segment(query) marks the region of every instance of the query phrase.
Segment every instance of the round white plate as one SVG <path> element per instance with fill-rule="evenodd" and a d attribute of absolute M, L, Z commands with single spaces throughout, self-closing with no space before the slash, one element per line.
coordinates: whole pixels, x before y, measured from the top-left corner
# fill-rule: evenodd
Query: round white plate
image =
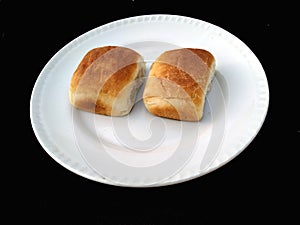
<path fill-rule="evenodd" d="M 114 185 L 139 187 L 169 185 L 198 177 L 220 167 L 238 155 L 253 139 L 260 129 L 267 113 L 269 98 L 268 83 L 262 66 L 251 50 L 241 41 L 233 35 L 219 27 L 197 19 L 173 15 L 145 15 L 120 20 L 101 26 L 86 33 L 72 41 L 64 47 L 49 61 L 40 74 L 33 89 L 31 100 L 31 120 L 34 131 L 40 143 L 51 157 L 66 168 L 84 177 L 100 182 Z M 184 47 L 202 48 L 211 52 L 216 57 L 216 71 L 211 90 L 208 94 L 206 100 L 203 119 L 199 122 L 183 122 L 156 117 L 147 112 L 141 100 L 143 88 L 141 88 L 132 112 L 127 116 L 119 118 L 93 114 L 74 109 L 69 102 L 68 95 L 69 84 L 72 74 L 83 57 L 90 49 L 108 45 L 115 45 L 129 47 L 140 53 L 144 58 L 147 64 L 147 73 L 151 64 L 159 54 L 167 50 Z"/>

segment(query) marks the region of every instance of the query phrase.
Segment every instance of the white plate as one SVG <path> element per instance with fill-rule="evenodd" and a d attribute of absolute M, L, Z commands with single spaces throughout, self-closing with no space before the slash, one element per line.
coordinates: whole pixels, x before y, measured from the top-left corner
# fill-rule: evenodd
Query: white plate
<path fill-rule="evenodd" d="M 267 112 L 269 99 L 268 83 L 263 68 L 254 54 L 245 44 L 233 35 L 219 27 L 203 21 L 187 17 L 172 15 L 146 15 L 119 20 L 99 27 L 84 34 L 72 41 L 60 50 L 46 65 L 36 81 L 31 98 L 31 120 L 34 131 L 40 143 L 50 156 L 59 163 L 75 173 L 92 180 L 114 185 L 142 187 L 168 185 L 188 180 L 205 174 L 225 164 L 239 154 L 253 139 L 261 127 Z M 92 48 L 106 45 L 117 45 L 131 48 L 139 52 L 146 59 L 148 69 L 155 58 L 164 51 L 181 47 L 190 47 L 207 49 L 215 56 L 217 63 L 216 77 L 212 84 L 212 90 L 208 93 L 205 105 L 204 116 L 200 122 L 192 123 L 177 121 L 156 117 L 148 113 L 140 100 L 143 87 L 139 93 L 137 102 L 129 116 L 118 118 L 92 114 L 74 109 L 70 104 L 68 98 L 69 85 L 72 74 L 85 53 Z"/>

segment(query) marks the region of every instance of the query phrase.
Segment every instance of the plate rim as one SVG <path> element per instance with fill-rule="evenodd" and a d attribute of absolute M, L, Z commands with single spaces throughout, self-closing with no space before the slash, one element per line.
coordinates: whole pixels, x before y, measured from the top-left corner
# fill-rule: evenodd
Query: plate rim
<path fill-rule="evenodd" d="M 82 34 L 66 44 L 55 53 L 45 65 L 39 74 L 34 84 L 31 95 L 30 102 L 30 120 L 35 136 L 42 147 L 48 154 L 53 159 L 62 166 L 76 174 L 88 179 L 102 183 L 116 186 L 133 187 L 154 187 L 171 185 L 188 181 L 200 177 L 221 167 L 239 155 L 253 140 L 259 132 L 264 123 L 269 107 L 269 87 L 267 77 L 262 65 L 257 57 L 247 45 L 236 36 L 222 28 L 209 22 L 194 18 L 185 16 L 168 14 L 150 14 L 146 15 L 142 15 L 124 18 L 101 25 Z M 169 178 L 165 181 L 156 183 L 153 185 L 137 185 L 131 184 L 131 185 L 112 182 L 95 173 L 88 173 L 81 170 L 85 169 L 75 168 L 64 161 L 64 154 L 60 157 L 54 154 L 52 150 L 49 149 L 52 144 L 49 140 L 49 136 L 45 137 L 46 130 L 43 131 L 43 127 L 36 108 L 40 108 L 40 102 L 39 93 L 42 91 L 45 84 L 44 80 L 47 79 L 47 71 L 51 71 L 55 64 L 62 60 L 64 55 L 68 53 L 68 50 L 76 47 L 81 44 L 81 42 L 89 38 L 93 37 L 100 32 L 121 26 L 125 24 L 130 24 L 134 22 L 142 23 L 151 21 L 152 22 L 159 22 L 166 21 L 166 17 L 168 22 L 172 18 L 171 20 L 177 20 L 174 22 L 187 23 L 197 26 L 200 24 L 210 26 L 233 38 L 248 49 L 253 56 L 260 68 L 264 76 L 265 82 L 264 103 L 260 107 L 264 110 L 260 117 L 260 123 L 255 126 L 257 126 L 249 141 L 241 148 L 223 162 L 214 167 L 210 167 L 206 170 L 189 176 L 173 180 Z"/>

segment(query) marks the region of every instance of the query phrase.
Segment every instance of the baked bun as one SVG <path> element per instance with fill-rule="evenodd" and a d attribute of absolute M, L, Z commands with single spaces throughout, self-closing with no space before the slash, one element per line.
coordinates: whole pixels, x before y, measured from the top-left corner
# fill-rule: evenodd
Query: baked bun
<path fill-rule="evenodd" d="M 122 116 L 128 114 L 131 110 L 134 104 L 137 93 L 142 83 L 142 78 L 145 74 L 145 64 L 141 55 L 134 51 L 128 48 L 115 46 L 105 46 L 90 50 L 83 58 L 79 64 L 72 77 L 69 92 L 70 101 L 73 106 L 79 109 L 99 114 L 114 116 Z"/>
<path fill-rule="evenodd" d="M 152 65 L 149 74 L 143 94 L 143 101 L 148 111 L 155 115 L 178 120 L 191 121 L 199 121 L 202 117 L 205 98 L 210 83 L 214 76 L 215 68 L 215 57 L 209 52 L 203 49 L 184 48 L 167 51 L 161 54 Z"/>

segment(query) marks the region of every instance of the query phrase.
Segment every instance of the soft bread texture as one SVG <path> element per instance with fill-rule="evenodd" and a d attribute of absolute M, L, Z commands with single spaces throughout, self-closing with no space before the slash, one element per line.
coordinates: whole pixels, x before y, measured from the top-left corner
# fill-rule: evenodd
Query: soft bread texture
<path fill-rule="evenodd" d="M 134 105 L 137 93 L 142 83 L 142 79 L 145 74 L 145 64 L 142 56 L 133 50 L 124 47 L 112 46 L 105 46 L 90 50 L 82 59 L 74 73 L 71 79 L 69 94 L 71 104 L 76 108 L 98 114 L 113 116 L 123 116 L 129 113 Z"/>
<path fill-rule="evenodd" d="M 215 68 L 215 57 L 209 52 L 203 49 L 184 48 L 167 51 L 160 55 L 151 66 L 148 78 L 144 89 L 143 98 L 144 103 L 148 111 L 155 115 L 178 120 L 191 121 L 198 121 L 202 118 L 206 94 L 209 88 L 209 85 L 214 76 Z"/>

